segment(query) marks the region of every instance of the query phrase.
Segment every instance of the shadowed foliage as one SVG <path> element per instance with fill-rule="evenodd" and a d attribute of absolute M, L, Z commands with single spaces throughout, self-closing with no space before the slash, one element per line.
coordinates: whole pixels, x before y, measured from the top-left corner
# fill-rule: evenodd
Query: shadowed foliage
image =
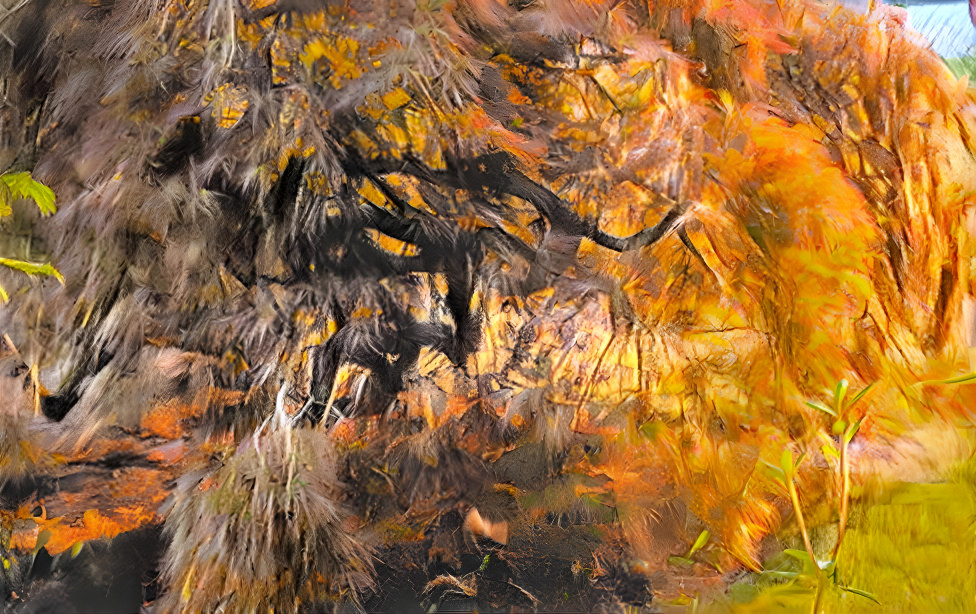
<path fill-rule="evenodd" d="M 811 454 L 795 475 L 806 504 L 842 498 L 829 417 L 804 401 L 824 401 L 839 380 L 875 387 L 856 410 L 857 479 L 867 479 L 874 451 L 905 437 L 903 426 L 917 416 L 963 417 L 974 393 L 945 383 L 969 367 L 963 304 L 968 300 L 972 244 L 966 225 L 976 186 L 973 97 L 887 6 L 866 15 L 818 2 L 745 0 L 726 2 L 427 0 L 165 0 L 104 2 L 23 2 L 1 17 L 0 170 L 29 170 L 57 194 L 60 211 L 46 221 L 20 202 L 1 243 L 54 259 L 66 283 L 35 281 L 0 308 L 0 327 L 34 375 L 18 381 L 32 404 L 9 402 L 0 415 L 34 456 L 3 440 L 5 550 L 20 568 L 40 545 L 55 554 L 89 540 L 164 524 L 165 552 L 147 600 L 160 611 L 318 611 L 326 606 L 372 607 L 392 593 L 431 604 L 522 604 L 543 609 L 639 606 L 679 591 L 667 560 L 709 529 L 688 586 L 708 587 L 726 570 L 760 567 L 763 540 L 776 533 L 793 508 L 764 464 L 788 450 Z M 548 560 L 560 582 L 576 583 L 562 594 L 524 570 Z M 31 591 L 7 578 L 7 599 L 31 601 Z"/>

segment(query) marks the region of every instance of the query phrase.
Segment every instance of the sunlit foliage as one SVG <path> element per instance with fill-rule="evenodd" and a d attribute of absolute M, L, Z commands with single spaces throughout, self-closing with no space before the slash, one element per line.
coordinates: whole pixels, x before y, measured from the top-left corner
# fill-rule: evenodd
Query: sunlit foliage
<path fill-rule="evenodd" d="M 866 15 L 821 2 L 741 0 L 726 2 L 418 0 L 332 2 L 159 0 L 91 7 L 66 17 L 38 8 L 21 22 L 15 103 L 25 116 L 41 107 L 36 175 L 56 190 L 62 210 L 35 231 L 56 254 L 66 286 L 46 285 L 12 298 L 0 324 L 40 368 L 49 389 L 44 415 L 60 420 L 48 447 L 73 453 L 113 437 L 138 457 L 156 452 L 153 497 L 170 489 L 165 480 L 184 473 L 169 508 L 147 507 L 142 522 L 164 515 L 170 543 L 163 602 L 167 610 L 294 610 L 355 595 L 371 568 L 364 543 L 421 542 L 429 558 L 450 566 L 455 546 L 439 541 L 450 519 L 473 507 L 525 538 L 545 523 L 595 526 L 626 558 L 593 547 L 572 564 L 573 573 L 598 588 L 615 579 L 684 566 L 701 586 L 734 568 L 762 569 L 764 539 L 793 530 L 793 518 L 822 526 L 847 515 L 845 477 L 868 484 L 881 449 L 907 439 L 917 421 L 968 419 L 974 391 L 952 379 L 970 371 L 964 306 L 970 297 L 972 242 L 967 226 L 976 193 L 973 98 L 885 5 Z M 124 527 L 122 516 L 65 505 L 65 521 L 19 518 L 12 547 L 34 548 L 43 529 L 62 550 L 71 547 L 61 528 Z M 473 580 L 442 574 L 430 586 L 480 595 Z M 856 405 L 836 401 L 840 381 L 854 393 L 873 385 Z M 39 26 L 51 35 L 30 48 L 23 33 Z M 925 477 L 924 462 L 905 457 Z"/>

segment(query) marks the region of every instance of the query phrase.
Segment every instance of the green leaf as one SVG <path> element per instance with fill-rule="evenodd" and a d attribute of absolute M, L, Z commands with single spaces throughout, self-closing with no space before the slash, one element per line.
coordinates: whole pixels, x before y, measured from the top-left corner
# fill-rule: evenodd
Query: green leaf
<path fill-rule="evenodd" d="M 64 285 L 64 279 L 60 272 L 49 263 L 39 264 L 41 263 L 34 263 L 13 259 L 4 258 L 0 257 L 0 265 L 31 275 L 39 275 L 52 276 L 56 278 Z"/>
<path fill-rule="evenodd" d="M 870 600 L 874 602 L 879 605 L 882 604 L 876 596 L 869 592 L 851 587 L 844 586 L 838 584 L 837 586 L 842 590 L 861 596 Z"/>
<path fill-rule="evenodd" d="M 781 453 L 780 466 L 787 479 L 791 479 L 793 478 L 795 467 L 792 453 L 788 448 Z"/>
<path fill-rule="evenodd" d="M 5 217 L 12 214 L 12 210 L 9 203 L 12 201 L 13 197 L 5 182 L 0 181 L 0 217 Z"/>
<path fill-rule="evenodd" d="M 967 374 L 947 379 L 939 380 L 923 380 L 915 383 L 914 386 L 939 385 L 960 384 L 976 382 L 976 372 L 972 372 Z"/>
<path fill-rule="evenodd" d="M 863 420 L 863 417 L 849 427 L 844 434 L 845 442 L 849 444 L 857 432 Z"/>
<path fill-rule="evenodd" d="M 70 553 L 70 557 L 73 559 L 77 557 L 83 549 L 84 543 L 83 541 L 77 541 L 72 547 Z"/>
<path fill-rule="evenodd" d="M 976 371 L 965 375 L 936 382 L 934 383 L 949 384 L 953 384 L 970 383 L 976 381 Z"/>
<path fill-rule="evenodd" d="M 761 459 L 760 463 L 761 462 L 768 467 L 771 473 L 773 478 L 778 482 L 785 488 L 788 488 L 787 483 L 788 479 L 782 468 L 779 467 L 767 461 Z"/>
<path fill-rule="evenodd" d="M 48 529 L 45 529 L 39 532 L 34 548 L 32 552 L 34 555 L 38 554 L 43 547 L 48 543 L 52 536 L 52 532 Z"/>
<path fill-rule="evenodd" d="M 834 391 L 834 399 L 835 407 L 838 412 L 844 407 L 843 402 L 849 386 L 849 382 L 845 379 L 841 379 L 837 384 Z"/>
<path fill-rule="evenodd" d="M 792 549 L 784 549 L 783 553 L 799 561 L 804 563 L 808 562 L 813 563 L 809 554 L 806 550 Z"/>
<path fill-rule="evenodd" d="M 859 401 L 872 389 L 876 382 L 872 382 L 864 388 L 853 397 L 847 407 L 851 407 Z"/>
<path fill-rule="evenodd" d="M 650 441 L 656 441 L 661 434 L 666 432 L 666 427 L 662 421 L 648 421 L 639 427 L 640 434 Z"/>
<path fill-rule="evenodd" d="M 833 423 L 831 428 L 831 432 L 835 435 L 839 435 L 845 432 L 845 430 L 847 427 L 847 422 L 843 420 L 838 420 Z"/>
<path fill-rule="evenodd" d="M 834 446 L 830 444 L 824 444 L 821 449 L 825 457 L 831 457 L 839 461 L 840 459 L 840 454 L 838 450 Z"/>
<path fill-rule="evenodd" d="M 812 559 L 809 553 L 804 550 L 790 549 L 786 549 L 782 552 L 798 561 L 802 564 L 802 574 L 804 575 L 811 576 L 816 575 L 821 567 L 819 563 Z"/>
<path fill-rule="evenodd" d="M 678 567 L 689 567 L 693 566 L 694 562 L 690 558 L 679 556 L 673 555 L 669 556 L 667 560 L 670 565 Z"/>
<path fill-rule="evenodd" d="M 703 530 L 699 535 L 689 551 L 688 555 L 688 559 L 689 558 L 702 548 L 708 541 L 710 537 L 710 532 L 707 530 Z"/>
<path fill-rule="evenodd" d="M 837 412 L 834 410 L 818 403 L 806 401 L 806 405 L 810 407 L 828 414 L 834 417 L 837 417 Z"/>
<path fill-rule="evenodd" d="M 0 287 L 0 302 L 6 302 L 9 300 L 9 296 L 1 284 Z"/>
<path fill-rule="evenodd" d="M 14 198 L 24 198 L 33 200 L 41 211 L 42 215 L 50 215 L 56 212 L 54 192 L 48 187 L 32 178 L 29 172 L 2 174 L 0 179 L 7 187 Z"/>

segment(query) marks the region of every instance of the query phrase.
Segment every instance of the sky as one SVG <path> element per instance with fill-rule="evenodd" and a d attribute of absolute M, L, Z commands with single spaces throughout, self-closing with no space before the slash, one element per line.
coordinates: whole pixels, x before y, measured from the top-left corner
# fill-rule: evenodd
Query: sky
<path fill-rule="evenodd" d="M 906 2 L 903 0 L 889 3 L 902 5 L 907 8 L 911 25 L 928 39 L 936 52 L 945 57 L 957 57 L 966 54 L 976 48 L 976 29 L 970 20 L 967 1 L 940 2 L 932 2 L 915 0 Z"/>

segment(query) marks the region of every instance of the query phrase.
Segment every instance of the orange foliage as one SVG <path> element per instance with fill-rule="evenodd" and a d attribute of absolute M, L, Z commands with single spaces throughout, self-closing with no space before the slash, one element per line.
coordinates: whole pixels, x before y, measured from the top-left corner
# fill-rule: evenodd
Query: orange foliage
<path fill-rule="evenodd" d="M 117 507 L 105 513 L 92 509 L 85 511 L 81 518 L 70 523 L 63 517 L 48 519 L 35 519 L 36 527 L 21 531 L 15 531 L 11 539 L 11 549 L 26 551 L 32 550 L 38 545 L 40 538 L 44 537 L 43 547 L 53 555 L 66 551 L 77 543 L 95 539 L 111 538 L 121 533 L 133 530 L 142 526 L 159 521 L 157 514 L 143 505 L 128 507 Z"/>
<path fill-rule="evenodd" d="M 717 565 L 759 567 L 759 541 L 778 529 L 788 505 L 763 466 L 786 450 L 810 453 L 798 476 L 810 499 L 837 494 L 821 448 L 829 422 L 803 402 L 825 398 L 835 382 L 878 383 L 876 396 L 866 400 L 859 442 L 883 438 L 910 409 L 971 418 L 973 391 L 950 388 L 942 381 L 970 368 L 961 320 L 962 300 L 971 293 L 973 243 L 962 217 L 976 205 L 973 103 L 932 53 L 920 48 L 886 8 L 865 16 L 818 2 L 741 0 L 638 2 L 567 2 L 543 24 L 555 32 L 574 32 L 573 61 L 516 59 L 518 43 L 459 26 L 473 14 L 486 32 L 529 24 L 504 2 L 419 3 L 412 27 L 421 52 L 392 37 L 377 37 L 348 3 L 289 20 L 237 21 L 236 35 L 256 58 L 266 58 L 281 106 L 266 134 L 254 135 L 267 159 L 253 171 L 257 182 L 270 190 L 296 158 L 333 169 L 332 147 L 379 168 L 341 186 L 364 207 L 469 233 L 492 229 L 552 258 L 555 265 L 489 253 L 486 262 L 504 272 L 538 273 L 545 279 L 530 294 L 513 296 L 486 281 L 471 302 L 483 309 L 482 343 L 465 364 L 454 365 L 444 352 L 424 347 L 407 388 L 396 396 L 397 418 L 420 423 L 421 435 L 458 429 L 457 446 L 480 459 L 503 455 L 488 444 L 486 432 L 456 426 L 482 410 L 521 444 L 531 440 L 566 454 L 574 498 L 595 497 L 618 512 L 623 528 L 643 527 L 655 508 L 674 504 L 714 533 L 725 553 Z M 147 470 L 106 488 L 109 505 L 24 526 L 11 542 L 28 550 L 49 530 L 48 549 L 58 553 L 80 540 L 112 535 L 156 520 L 153 510 L 164 494 L 157 473 Z M 618 250 L 596 242 L 596 231 L 571 240 L 553 231 L 552 220 L 518 196 L 460 187 L 448 181 L 459 158 L 504 155 L 504 169 L 550 193 L 578 218 L 617 238 L 652 229 L 676 211 L 675 222 L 653 242 Z M 207 409 L 245 403 L 247 393 L 208 387 L 189 402 L 170 399 L 140 414 L 141 436 L 182 439 Z M 287 316 L 300 332 L 274 369 L 304 394 L 311 387 L 307 346 L 324 344 L 337 326 L 315 310 Z M 218 128 L 235 136 L 254 105 L 246 88 L 224 82 L 202 98 Z M 327 435 L 349 450 L 384 444 L 377 416 L 342 416 Z M 310 90 L 364 94 L 355 100 L 356 122 L 338 127 L 330 108 L 316 109 Z M 444 281 L 425 271 L 410 278 L 427 293 L 409 312 L 423 323 L 443 317 L 431 306 Z M 347 364 L 340 367 L 329 398 L 357 397 L 373 373 Z M 415 257 L 422 247 L 371 228 L 367 237 L 392 255 Z M 302 198 L 330 200 L 336 187 L 324 173 L 301 182 Z M 147 458 L 162 465 L 186 462 L 183 446 L 154 449 Z M 357 302 L 346 315 L 358 325 L 381 318 L 382 309 Z M 243 433 L 215 434 L 202 449 L 229 453 Z M 228 350 L 220 366 L 235 376 L 251 369 L 242 356 Z M 390 523 L 380 533 L 403 541 L 422 536 Z M 572 30 L 573 18 L 602 16 L 586 34 Z M 276 260 L 267 278 L 285 279 L 288 267 Z M 119 450 L 97 442 L 85 457 Z M 63 504 L 75 509 L 88 500 L 64 496 Z M 302 406 L 282 399 L 287 414 Z M 250 0 L 252 10 L 272 3 Z M 336 213 L 325 204 L 316 215 Z"/>
<path fill-rule="evenodd" d="M 175 400 L 155 406 L 146 412 L 142 417 L 140 424 L 144 437 L 156 436 L 168 439 L 176 439 L 182 437 L 185 432 L 186 422 L 200 416 L 210 407 L 222 407 L 231 406 L 241 402 L 244 396 L 242 392 L 216 388 L 210 388 L 200 391 L 193 403 L 187 403 Z"/>

